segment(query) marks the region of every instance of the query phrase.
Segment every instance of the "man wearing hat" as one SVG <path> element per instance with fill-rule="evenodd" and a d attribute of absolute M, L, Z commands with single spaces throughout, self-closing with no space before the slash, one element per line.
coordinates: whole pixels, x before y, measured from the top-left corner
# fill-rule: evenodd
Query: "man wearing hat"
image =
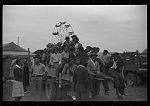
<path fill-rule="evenodd" d="M 34 65 L 31 66 L 30 73 L 31 79 L 30 77 L 31 83 L 31 94 L 34 98 L 35 100 L 39 101 L 41 98 L 43 91 L 42 93 L 43 89 L 43 78 L 46 74 L 47 72 L 44 64 L 40 63 L 40 61 L 41 57 L 38 55 L 37 54 L 34 58 Z"/>
<path fill-rule="evenodd" d="M 75 45 L 75 39 L 78 37 L 75 35 L 73 35 L 71 36 L 72 40 L 70 41 L 70 45 L 73 46 Z"/>
<path fill-rule="evenodd" d="M 106 78 L 107 76 L 100 71 L 100 67 L 98 62 L 96 60 L 97 54 L 95 53 L 91 53 L 90 58 L 88 62 L 87 69 L 89 74 L 90 80 L 90 88 L 91 86 L 90 91 L 91 89 L 90 94 L 90 98 L 92 95 L 92 93 L 94 89 L 93 87 L 95 83 L 93 83 L 94 76 L 95 78 L 96 76 L 104 79 L 103 84 L 105 91 L 105 93 L 103 94 L 109 95 L 108 90 L 109 92 L 109 88 L 108 83 Z"/>
<path fill-rule="evenodd" d="M 109 65 L 110 68 L 109 69 L 108 74 L 112 77 L 114 78 L 114 88 L 116 88 L 116 93 L 118 98 L 123 99 L 123 95 L 128 95 L 126 94 L 125 94 L 124 87 L 125 89 L 125 84 L 124 79 L 121 72 L 122 70 L 121 69 L 124 65 L 123 59 L 121 58 L 119 53 L 115 53 L 111 56 L 113 57 L 112 61 L 110 61 L 108 65 Z"/>

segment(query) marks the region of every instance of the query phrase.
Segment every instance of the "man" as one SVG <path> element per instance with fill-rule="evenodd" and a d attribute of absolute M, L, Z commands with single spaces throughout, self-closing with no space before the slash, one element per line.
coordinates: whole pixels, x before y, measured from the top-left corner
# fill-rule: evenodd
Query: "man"
<path fill-rule="evenodd" d="M 102 61 L 104 65 L 108 63 L 110 60 L 110 55 L 108 54 L 108 50 L 104 50 L 102 56 L 101 54 L 100 58 Z"/>
<path fill-rule="evenodd" d="M 77 55 L 79 51 L 79 48 L 83 47 L 82 46 L 81 42 L 80 44 L 79 42 L 79 38 L 76 38 L 74 39 L 75 45 L 74 44 L 75 50 L 75 55 Z"/>
<path fill-rule="evenodd" d="M 94 87 L 95 83 L 93 83 L 94 77 L 97 76 L 104 79 L 103 84 L 105 91 L 104 95 L 105 93 L 105 95 L 109 95 L 109 91 L 108 93 L 109 89 L 108 83 L 106 78 L 108 77 L 100 71 L 100 67 L 98 62 L 96 60 L 97 54 L 96 53 L 92 53 L 88 62 L 87 69 L 89 74 L 90 80 L 90 85 L 91 89 L 89 90 L 91 90 L 90 95 L 91 98 L 92 94 L 92 93 L 94 89 L 93 90 L 93 85 Z"/>
<path fill-rule="evenodd" d="M 68 64 L 69 56 L 69 52 L 68 47 L 69 46 L 65 45 L 63 47 L 63 52 L 61 53 L 62 61 L 62 65 L 61 69 L 62 71 L 64 66 L 67 62 Z"/>
<path fill-rule="evenodd" d="M 74 86 L 74 82 L 73 84 L 72 80 L 74 73 L 75 69 L 76 71 L 77 65 L 75 63 L 75 57 L 73 53 L 70 53 L 69 56 L 69 62 L 64 65 L 63 69 L 62 74 L 69 74 L 70 78 L 70 82 L 72 83 L 71 88 L 71 92 L 69 92 L 73 99 L 75 100 L 76 98 L 75 97 Z"/>
<path fill-rule="evenodd" d="M 40 63 L 40 56 L 36 55 L 34 58 L 34 65 L 31 66 L 30 73 L 31 87 L 31 94 L 36 101 L 40 101 L 41 99 L 42 94 L 43 92 L 42 93 L 43 89 L 43 79 L 45 75 L 46 77 L 47 72 L 44 64 Z"/>
<path fill-rule="evenodd" d="M 52 66 L 53 67 L 56 69 L 56 75 L 55 73 L 56 77 L 56 80 L 60 79 L 59 78 L 59 73 L 62 62 L 62 58 L 61 54 L 60 54 L 57 46 L 55 47 L 53 47 L 53 51 L 54 49 L 53 53 L 54 52 L 51 56 L 49 65 L 50 63 Z"/>
<path fill-rule="evenodd" d="M 124 90 L 125 86 L 124 78 L 123 77 L 121 72 L 122 70 L 122 68 L 124 64 L 123 59 L 121 59 L 121 56 L 120 58 L 119 53 L 115 53 L 113 54 L 113 58 L 108 64 L 109 68 L 110 67 L 108 72 L 108 76 L 109 75 L 114 78 L 114 88 L 116 88 L 116 92 L 117 96 L 119 99 L 123 99 L 123 95 L 126 95 Z"/>
<path fill-rule="evenodd" d="M 110 55 L 108 54 L 108 50 L 104 50 L 102 55 L 100 55 L 100 58 L 102 62 L 104 69 L 105 72 L 103 72 L 107 74 L 108 69 L 107 71 L 107 65 L 110 60 Z"/>
<path fill-rule="evenodd" d="M 46 59 L 46 65 L 50 67 L 49 65 L 51 54 L 52 56 L 52 48 L 47 48 Z"/>
<path fill-rule="evenodd" d="M 76 100 L 79 101 L 84 101 L 88 100 L 89 89 L 89 85 L 88 72 L 86 68 L 88 59 L 88 56 L 84 56 L 84 57 L 82 56 L 78 56 L 80 57 L 76 57 L 76 64 L 78 65 L 75 71 L 74 72 L 73 81 L 75 85 L 76 96 Z"/>
<path fill-rule="evenodd" d="M 85 53 L 89 54 L 87 55 L 90 56 L 91 52 L 91 46 L 87 46 L 85 50 Z"/>
<path fill-rule="evenodd" d="M 46 67 L 46 54 L 47 50 L 45 49 L 43 50 L 42 59 L 42 65 L 43 63 Z"/>
<path fill-rule="evenodd" d="M 65 41 L 63 45 L 65 45 L 69 46 L 70 44 L 70 37 L 68 35 L 66 38 L 65 36 Z"/>

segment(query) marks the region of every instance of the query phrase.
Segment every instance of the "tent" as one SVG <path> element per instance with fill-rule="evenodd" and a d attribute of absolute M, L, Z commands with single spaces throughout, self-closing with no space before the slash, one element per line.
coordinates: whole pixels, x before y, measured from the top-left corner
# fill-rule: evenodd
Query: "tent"
<path fill-rule="evenodd" d="M 9 77 L 10 69 L 11 62 L 12 62 L 14 58 L 19 57 L 23 58 L 28 56 L 28 51 L 27 50 L 23 48 L 18 45 L 17 46 L 14 42 L 10 42 L 12 43 L 3 44 L 3 77 L 8 78 Z M 36 55 L 30 52 L 30 56 L 31 58 Z"/>

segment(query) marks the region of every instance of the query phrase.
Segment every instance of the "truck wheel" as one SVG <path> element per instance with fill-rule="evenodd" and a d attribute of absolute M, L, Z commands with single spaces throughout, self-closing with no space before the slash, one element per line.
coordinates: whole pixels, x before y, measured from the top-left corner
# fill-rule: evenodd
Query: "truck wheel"
<path fill-rule="evenodd" d="M 128 74 L 127 72 L 126 81 L 127 81 L 127 85 L 131 86 L 136 85 L 136 75 L 134 73 L 130 72 Z"/>
<path fill-rule="evenodd" d="M 140 77 L 139 75 L 136 75 L 136 81 L 137 79 L 136 84 L 137 85 L 141 82 Z"/>
<path fill-rule="evenodd" d="M 52 79 L 48 79 L 47 83 L 46 84 L 46 95 L 49 101 L 50 100 L 55 100 L 56 96 L 56 86 L 53 81 Z"/>

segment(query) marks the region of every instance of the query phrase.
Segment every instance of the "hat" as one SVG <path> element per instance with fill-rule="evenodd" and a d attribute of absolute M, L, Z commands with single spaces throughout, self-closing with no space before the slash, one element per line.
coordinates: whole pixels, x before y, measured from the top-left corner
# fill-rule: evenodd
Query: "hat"
<path fill-rule="evenodd" d="M 72 36 L 70 37 L 72 38 L 76 37 L 78 36 L 74 35 Z"/>
<path fill-rule="evenodd" d="M 58 46 L 53 46 L 53 50 L 58 50 L 59 49 Z"/>
<path fill-rule="evenodd" d="M 40 55 L 36 55 L 32 58 L 36 58 L 41 59 L 41 56 Z"/>
<path fill-rule="evenodd" d="M 97 56 L 97 53 L 92 53 L 91 52 L 90 57 L 95 56 Z"/>
<path fill-rule="evenodd" d="M 112 55 L 114 57 L 115 56 L 119 56 L 119 52 L 118 54 L 117 52 Z"/>

